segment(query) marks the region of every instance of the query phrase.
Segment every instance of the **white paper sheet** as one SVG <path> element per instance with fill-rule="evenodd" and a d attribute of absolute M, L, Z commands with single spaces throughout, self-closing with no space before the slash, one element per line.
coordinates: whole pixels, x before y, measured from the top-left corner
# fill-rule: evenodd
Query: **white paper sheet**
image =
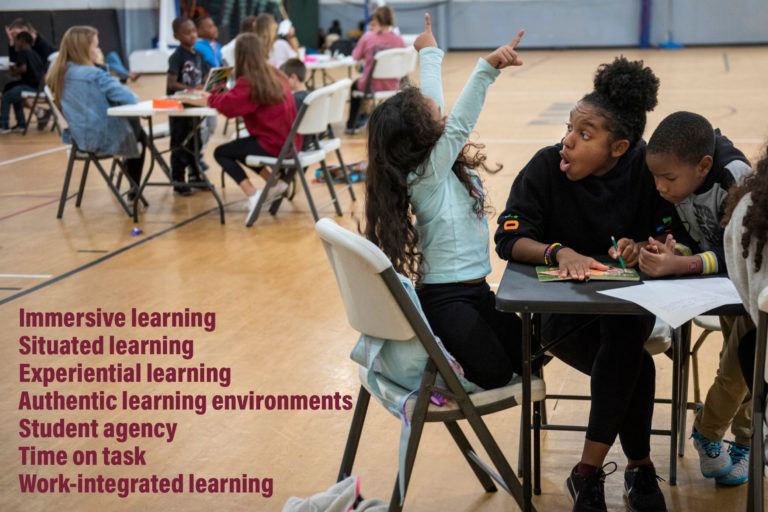
<path fill-rule="evenodd" d="M 732 282 L 727 278 L 708 278 L 706 279 L 671 280 L 647 281 L 639 285 L 597 292 L 607 295 L 629 301 L 639 305 L 662 319 L 675 329 L 687 321 L 720 306 L 731 304 L 740 304 L 741 300 Z"/>

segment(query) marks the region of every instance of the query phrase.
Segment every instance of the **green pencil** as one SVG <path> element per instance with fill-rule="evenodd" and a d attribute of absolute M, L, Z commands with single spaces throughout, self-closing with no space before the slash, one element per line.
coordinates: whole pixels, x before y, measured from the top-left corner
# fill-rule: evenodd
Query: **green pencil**
<path fill-rule="evenodd" d="M 616 251 L 618 255 L 619 261 L 623 270 L 626 270 L 626 267 L 620 254 L 619 251 L 616 241 L 613 235 L 612 234 L 611 239 L 611 240 Z"/>

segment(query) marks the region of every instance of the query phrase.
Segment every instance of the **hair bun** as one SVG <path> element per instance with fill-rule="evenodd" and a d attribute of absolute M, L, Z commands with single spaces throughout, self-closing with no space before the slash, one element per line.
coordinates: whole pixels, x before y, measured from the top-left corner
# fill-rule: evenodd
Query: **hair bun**
<path fill-rule="evenodd" d="M 623 56 L 614 59 L 613 63 L 600 65 L 594 79 L 594 90 L 619 111 L 639 111 L 643 112 L 650 111 L 657 105 L 657 96 L 659 85 L 659 80 L 650 68 L 645 67 L 642 60 L 630 61 Z"/>

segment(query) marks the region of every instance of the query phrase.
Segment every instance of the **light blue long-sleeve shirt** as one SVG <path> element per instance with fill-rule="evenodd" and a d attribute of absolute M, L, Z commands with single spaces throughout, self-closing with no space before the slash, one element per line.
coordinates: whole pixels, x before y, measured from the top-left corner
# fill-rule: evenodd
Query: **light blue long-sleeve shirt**
<path fill-rule="evenodd" d="M 423 282 L 427 284 L 460 282 L 484 277 L 491 272 L 489 253 L 489 230 L 485 212 L 478 214 L 473 211 L 475 200 L 452 171 L 452 166 L 466 143 L 481 111 L 489 86 L 501 72 L 480 58 L 446 122 L 444 133 L 437 142 L 427 161 L 414 173 L 409 176 L 409 194 L 419 236 L 419 249 L 425 259 L 422 270 L 424 275 Z M 441 79 L 441 66 L 444 52 L 438 48 L 428 47 L 420 51 L 420 76 L 422 93 L 434 99 L 443 111 L 444 106 Z M 470 170 L 475 179 L 477 192 L 483 193 L 482 184 L 476 174 Z"/>
<path fill-rule="evenodd" d="M 65 74 L 64 85 L 61 97 L 62 113 L 69 126 L 62 135 L 64 142 L 71 143 L 73 138 L 81 150 L 133 157 L 138 156 L 137 139 L 127 119 L 119 117 L 111 117 L 107 115 L 107 110 L 110 106 L 124 104 L 134 104 L 139 99 L 128 87 L 120 84 L 118 80 L 102 69 L 95 66 L 81 65 L 70 62 Z"/>

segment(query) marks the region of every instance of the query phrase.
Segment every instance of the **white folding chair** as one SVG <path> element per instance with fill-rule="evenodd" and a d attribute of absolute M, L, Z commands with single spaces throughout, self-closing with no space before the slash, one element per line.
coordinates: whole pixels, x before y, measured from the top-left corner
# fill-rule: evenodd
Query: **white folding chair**
<path fill-rule="evenodd" d="M 472 470 L 486 492 L 496 492 L 491 477 L 514 498 L 523 510 L 525 502 L 522 486 L 483 420 L 483 415 L 514 407 L 522 402 L 522 382 L 518 377 L 513 384 L 496 389 L 467 393 L 437 343 L 427 324 L 404 287 L 386 255 L 371 242 L 339 226 L 329 218 L 316 222 L 316 228 L 334 272 L 350 326 L 363 334 L 391 341 L 418 339 L 428 356 L 420 386 L 415 401 L 405 401 L 411 429 L 405 452 L 403 471 L 395 483 L 388 511 L 398 511 L 402 509 L 424 424 L 428 422 L 443 422 Z M 339 482 L 351 474 L 371 394 L 364 377 L 361 385 L 338 477 Z M 500 475 L 474 451 L 456 421 L 466 419 Z M 386 400 L 400 403 L 412 392 L 389 382 L 386 389 L 381 388 Z M 439 389 L 439 393 L 451 399 L 444 407 L 429 404 L 431 393 L 438 390 L 435 386 L 438 373 L 443 379 L 446 389 Z M 534 378 L 532 382 L 532 401 L 542 400 L 545 393 L 544 381 Z M 402 420 L 402 412 L 395 415 Z"/>
<path fill-rule="evenodd" d="M 288 182 L 298 173 L 315 221 L 319 220 L 318 209 L 332 203 L 338 216 L 343 215 L 332 177 L 325 162 L 326 151 L 320 148 L 302 151 L 294 145 L 294 138 L 297 133 L 306 136 L 320 135 L 326 131 L 331 117 L 331 98 L 338 86 L 333 84 L 316 90 L 306 97 L 289 134 L 278 156 L 274 157 L 258 155 L 248 155 L 244 161 L 248 167 L 257 168 L 268 166 L 273 170 L 263 190 L 254 215 L 248 219 L 247 226 L 251 226 L 258 217 L 261 208 L 269 195 L 268 191 L 279 180 L 281 171 L 287 171 Z M 328 203 L 316 207 L 303 169 L 320 162 L 331 199 Z M 283 198 L 278 198 L 270 207 L 270 214 L 275 214 Z M 347 175 L 347 185 L 353 198 L 354 194 Z"/>
<path fill-rule="evenodd" d="M 119 190 L 121 177 L 125 175 L 130 186 L 138 188 L 138 184 L 134 183 L 127 173 L 121 158 L 111 155 L 86 151 L 79 149 L 73 139 L 71 146 L 67 151 L 68 163 L 56 218 L 62 218 L 65 205 L 69 198 L 68 191 L 75 161 L 83 161 L 83 168 L 75 206 L 80 208 L 83 196 L 89 167 L 92 161 L 104 179 L 113 194 L 126 213 L 134 218 L 134 222 L 138 222 L 136 203 L 131 207 Z M 44 92 L 51 106 L 51 111 L 55 121 L 61 132 L 68 130 L 68 124 L 65 118 L 54 102 L 51 91 L 46 84 Z M 109 175 L 101 165 L 99 161 L 111 159 L 112 163 Z M 141 201 L 146 207 L 148 203 L 143 196 L 139 196 L 134 201 Z M 117 183 L 113 182 L 116 169 L 120 170 Z"/>
<path fill-rule="evenodd" d="M 415 69 L 418 54 L 413 47 L 409 48 L 395 48 L 383 50 L 376 53 L 374 57 L 374 62 L 370 78 L 366 84 L 364 84 L 362 90 L 352 89 L 352 97 L 360 98 L 364 101 L 369 100 L 373 102 L 374 106 L 379 102 L 397 94 L 398 90 L 373 91 L 371 79 L 402 79 Z M 358 109 L 358 112 L 354 121 L 353 126 L 357 126 L 358 124 L 360 113 L 362 109 Z"/>
<path fill-rule="evenodd" d="M 762 512 L 764 508 L 764 468 L 766 461 L 764 433 L 766 406 L 765 395 L 768 376 L 768 364 L 765 359 L 768 354 L 766 347 L 768 340 L 768 286 L 758 295 L 758 306 L 760 311 L 757 326 L 755 349 L 755 362 L 752 392 L 753 410 L 753 430 L 750 457 L 747 504 L 746 512 Z"/>
<path fill-rule="evenodd" d="M 49 112 L 53 112 L 52 108 L 53 104 L 52 97 L 44 92 L 44 89 L 48 87 L 45 84 L 45 77 L 43 77 L 36 91 L 28 91 L 22 92 L 21 97 L 25 99 L 33 99 L 32 106 L 29 113 L 23 135 L 27 134 L 33 115 L 40 121 L 40 119 L 36 111 L 37 104 L 41 101 L 48 105 Z M 48 56 L 45 68 L 46 71 L 56 59 L 59 53 L 57 50 Z M 60 136 L 62 131 L 56 123 L 54 117 L 54 124 L 50 130 L 58 129 Z"/>

